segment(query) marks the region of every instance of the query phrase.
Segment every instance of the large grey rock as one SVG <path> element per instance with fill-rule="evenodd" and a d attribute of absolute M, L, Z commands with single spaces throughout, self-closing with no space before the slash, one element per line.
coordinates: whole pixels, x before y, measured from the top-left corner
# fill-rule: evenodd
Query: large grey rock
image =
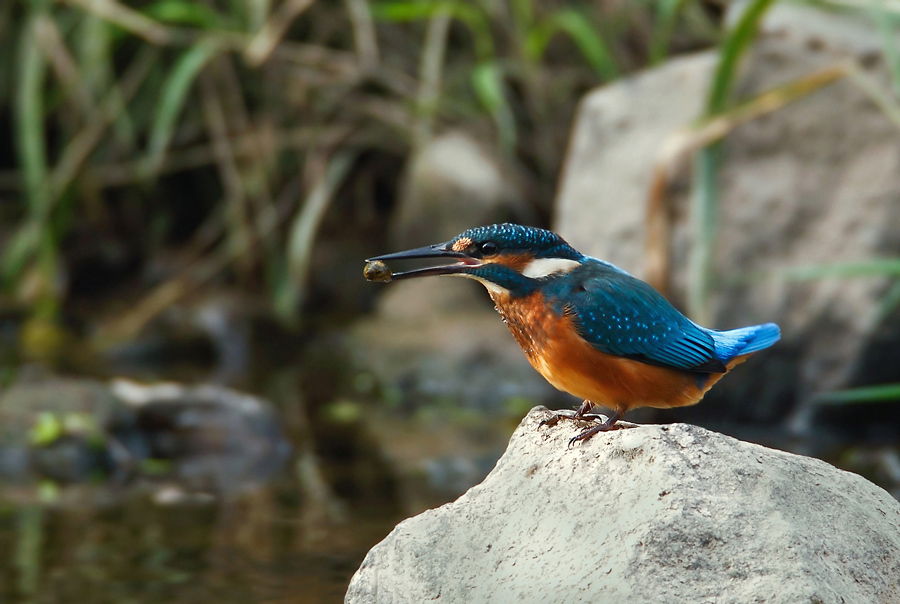
<path fill-rule="evenodd" d="M 614 263 L 637 275 L 641 273 L 644 236 L 645 201 L 651 182 L 653 162 L 660 156 L 663 146 L 672 133 L 694 120 L 701 114 L 711 75 L 716 66 L 717 56 L 714 51 L 674 59 L 660 67 L 619 81 L 590 93 L 581 102 L 575 123 L 555 206 L 554 229 L 561 234 L 578 250 Z"/>
<path fill-rule="evenodd" d="M 538 423 L 550 413 L 535 407 L 516 430 L 505 453 L 488 477 L 458 500 L 405 521 L 370 551 L 350 583 L 345 602 L 355 604 L 439 601 L 443 602 L 740 603 L 900 603 L 900 504 L 881 489 L 857 475 L 838 470 L 824 462 L 762 447 L 689 425 L 649 425 L 602 434 L 570 449 L 565 446 L 577 428 L 568 422 L 538 429 Z"/>
<path fill-rule="evenodd" d="M 719 177 L 720 189 L 719 234 L 715 250 L 714 270 L 719 279 L 711 305 L 712 327 L 728 328 L 766 320 L 780 323 L 785 338 L 778 348 L 752 359 L 757 369 L 755 384 L 731 375 L 712 394 L 726 393 L 730 403 L 715 408 L 727 419 L 747 419 L 746 399 L 760 400 L 752 416 L 772 422 L 780 420 L 797 393 L 786 390 L 766 394 L 757 389 L 797 383 L 807 396 L 852 382 L 867 383 L 854 361 L 881 328 L 880 306 L 890 282 L 886 278 L 828 279 L 800 282 L 750 280 L 749 275 L 774 273 L 789 266 L 863 261 L 900 255 L 900 131 L 856 84 L 846 78 L 768 115 L 741 126 L 726 136 Z M 642 275 L 646 209 L 652 169 L 670 135 L 700 116 L 715 58 L 707 53 L 679 60 L 590 94 L 581 105 L 556 207 L 555 229 L 581 251 L 615 262 L 636 275 Z M 886 91 L 891 89 L 875 29 L 862 22 L 799 7 L 778 5 L 768 16 L 762 33 L 744 64 L 735 95 L 747 99 L 850 56 Z M 684 168 L 672 187 L 671 295 L 677 303 L 685 300 L 694 237 L 686 184 L 690 171 Z"/>

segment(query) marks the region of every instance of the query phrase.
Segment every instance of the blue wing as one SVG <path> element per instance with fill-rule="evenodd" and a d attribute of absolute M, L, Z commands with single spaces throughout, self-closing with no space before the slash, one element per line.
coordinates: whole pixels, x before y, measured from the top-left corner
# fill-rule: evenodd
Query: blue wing
<path fill-rule="evenodd" d="M 695 372 L 710 373 L 725 372 L 727 359 L 717 356 L 717 343 L 713 332 L 695 324 L 679 312 L 660 294 L 647 284 L 610 265 L 591 259 L 567 275 L 557 286 L 569 290 L 551 298 L 569 301 L 564 310 L 572 315 L 581 336 L 599 351 L 616 356 L 624 357 L 659 366 Z"/>

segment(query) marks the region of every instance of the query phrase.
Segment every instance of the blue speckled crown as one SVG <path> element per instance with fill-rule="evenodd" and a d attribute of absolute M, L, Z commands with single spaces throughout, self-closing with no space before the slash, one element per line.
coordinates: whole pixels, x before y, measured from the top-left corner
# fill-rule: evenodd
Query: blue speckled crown
<path fill-rule="evenodd" d="M 469 229 L 452 240 L 451 243 L 468 238 L 477 243 L 492 241 L 497 244 L 501 251 L 529 251 L 537 258 L 565 258 L 579 261 L 584 256 L 569 246 L 566 241 L 556 234 L 548 230 L 509 223 L 503 223 Z"/>

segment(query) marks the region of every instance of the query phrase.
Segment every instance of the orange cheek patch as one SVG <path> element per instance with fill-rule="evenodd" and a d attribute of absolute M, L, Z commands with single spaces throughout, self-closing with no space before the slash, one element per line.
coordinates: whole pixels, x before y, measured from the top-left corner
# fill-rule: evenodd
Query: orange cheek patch
<path fill-rule="evenodd" d="M 517 272 L 522 273 L 527 265 L 535 258 L 529 254 L 521 254 L 519 255 L 501 255 L 492 259 L 486 259 L 484 263 L 497 263 L 511 268 Z"/>

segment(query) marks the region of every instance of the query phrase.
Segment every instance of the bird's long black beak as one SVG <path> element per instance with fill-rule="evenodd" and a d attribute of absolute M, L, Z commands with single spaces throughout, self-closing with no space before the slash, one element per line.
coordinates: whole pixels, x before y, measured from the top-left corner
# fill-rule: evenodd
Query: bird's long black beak
<path fill-rule="evenodd" d="M 391 280 L 434 275 L 450 275 L 465 272 L 466 269 L 479 265 L 480 261 L 464 253 L 450 250 L 447 244 L 443 243 L 390 254 L 383 255 L 367 259 L 366 262 L 384 262 L 400 260 L 439 258 L 457 260 L 457 263 L 422 268 L 391 274 Z"/>

